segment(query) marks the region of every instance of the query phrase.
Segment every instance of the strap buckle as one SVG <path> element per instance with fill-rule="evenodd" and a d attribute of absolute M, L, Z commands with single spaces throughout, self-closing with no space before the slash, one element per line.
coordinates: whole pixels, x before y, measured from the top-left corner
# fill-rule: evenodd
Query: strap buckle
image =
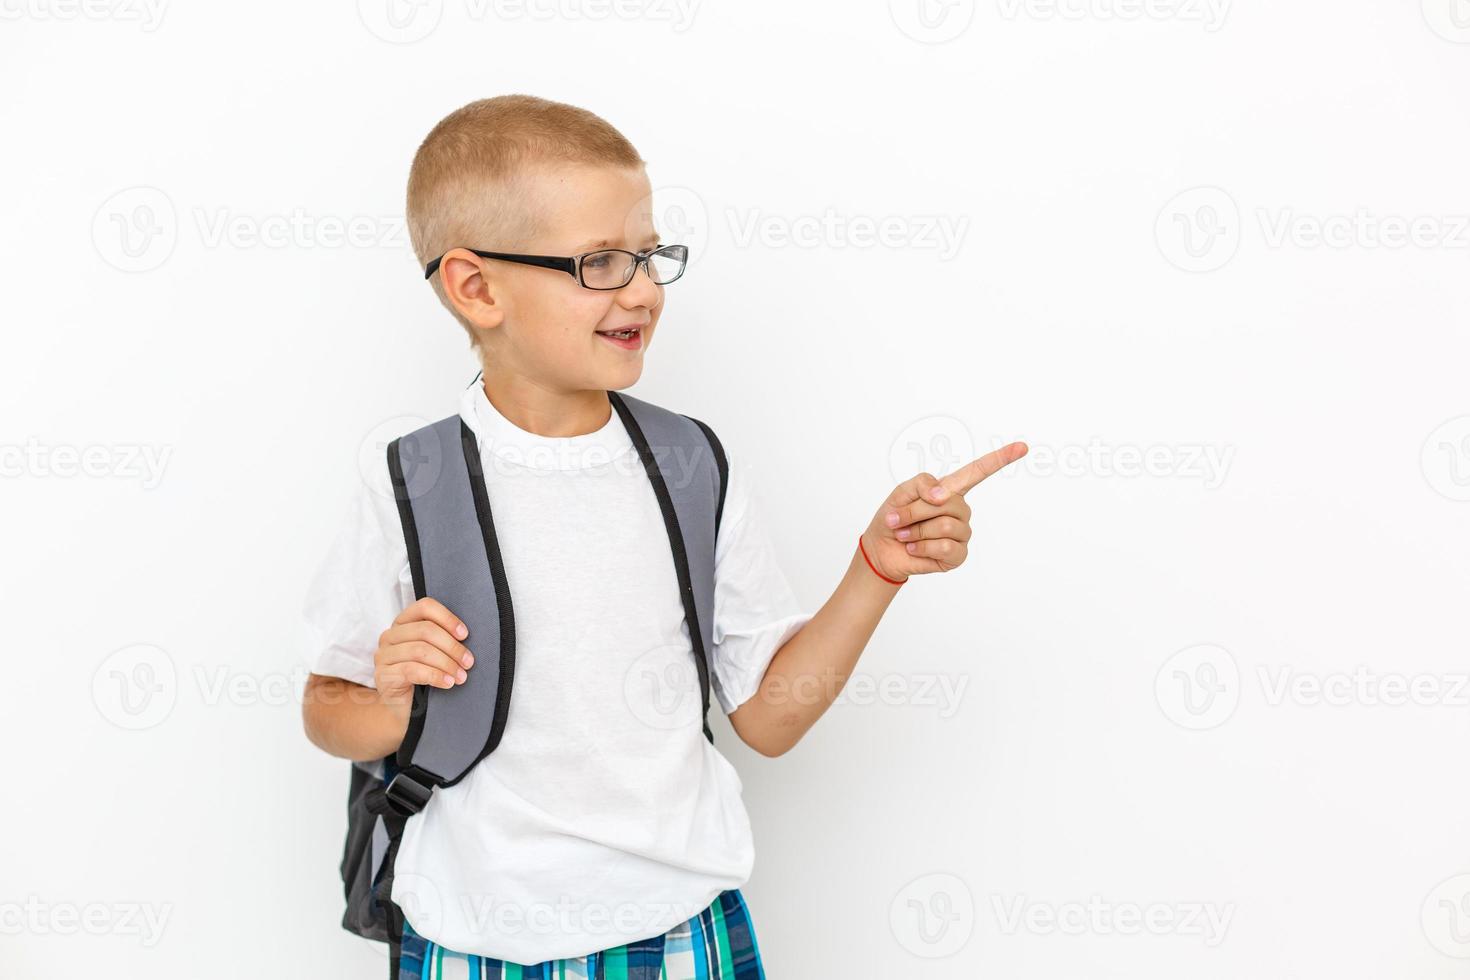
<path fill-rule="evenodd" d="M 385 797 L 390 807 L 401 816 L 408 817 L 420 812 L 427 806 L 433 790 L 433 784 L 423 778 L 426 774 L 414 766 L 397 773 L 385 789 Z"/>

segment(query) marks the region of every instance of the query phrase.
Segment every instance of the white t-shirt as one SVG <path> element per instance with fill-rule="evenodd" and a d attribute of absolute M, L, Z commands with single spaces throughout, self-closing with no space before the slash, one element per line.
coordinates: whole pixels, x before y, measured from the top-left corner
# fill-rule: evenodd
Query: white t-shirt
<path fill-rule="evenodd" d="M 489 500 L 514 604 L 517 672 L 506 726 L 499 746 L 454 787 L 436 789 L 425 811 L 408 820 L 395 865 L 394 899 L 418 933 L 448 949 L 526 964 L 574 957 L 661 934 L 706 907 L 721 891 L 746 884 L 753 866 L 753 842 L 738 772 L 702 734 L 697 678 L 668 537 L 655 494 L 616 410 L 596 433 L 553 439 L 521 430 L 499 413 L 477 383 L 464 393 L 460 412 L 480 441 Z M 359 495 L 309 591 L 305 607 L 307 656 L 312 672 L 374 686 L 373 660 L 379 635 L 414 598 L 406 550 L 385 464 Z M 728 714 L 754 694 L 775 651 L 809 621 L 792 592 L 754 505 L 746 461 L 725 445 L 730 472 L 717 544 L 711 680 L 715 702 Z"/>

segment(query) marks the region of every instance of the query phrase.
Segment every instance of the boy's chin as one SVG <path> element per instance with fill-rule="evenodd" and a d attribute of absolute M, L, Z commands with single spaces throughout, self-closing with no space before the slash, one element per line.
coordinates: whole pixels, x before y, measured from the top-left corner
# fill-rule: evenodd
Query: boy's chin
<path fill-rule="evenodd" d="M 635 356 L 625 364 L 609 368 L 604 366 L 594 374 L 600 379 L 599 387 L 606 390 L 621 390 L 632 386 L 640 379 L 643 369 L 643 356 Z"/>

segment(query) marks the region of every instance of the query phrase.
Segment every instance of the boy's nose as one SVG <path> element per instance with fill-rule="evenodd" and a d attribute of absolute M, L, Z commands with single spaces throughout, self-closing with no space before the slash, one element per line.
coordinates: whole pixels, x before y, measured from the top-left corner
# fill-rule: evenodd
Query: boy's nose
<path fill-rule="evenodd" d="M 625 305 L 634 305 L 649 306 L 654 305 L 661 294 L 661 287 L 652 280 L 647 267 L 647 263 L 639 263 L 631 280 L 619 292 L 620 299 L 626 298 Z"/>

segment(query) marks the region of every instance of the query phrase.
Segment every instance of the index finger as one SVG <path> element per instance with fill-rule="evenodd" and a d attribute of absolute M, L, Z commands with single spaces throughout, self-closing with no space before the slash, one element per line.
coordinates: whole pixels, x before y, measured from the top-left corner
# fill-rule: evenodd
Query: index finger
<path fill-rule="evenodd" d="M 1014 442 L 976 459 L 940 479 L 940 484 L 953 494 L 962 495 L 996 472 L 1025 456 L 1028 451 L 1027 445 L 1023 442 Z"/>
<path fill-rule="evenodd" d="M 437 624 L 453 636 L 461 640 L 467 637 L 468 627 L 444 605 L 431 597 L 426 596 L 410 605 L 393 621 L 395 625 L 416 621 L 426 620 Z"/>

